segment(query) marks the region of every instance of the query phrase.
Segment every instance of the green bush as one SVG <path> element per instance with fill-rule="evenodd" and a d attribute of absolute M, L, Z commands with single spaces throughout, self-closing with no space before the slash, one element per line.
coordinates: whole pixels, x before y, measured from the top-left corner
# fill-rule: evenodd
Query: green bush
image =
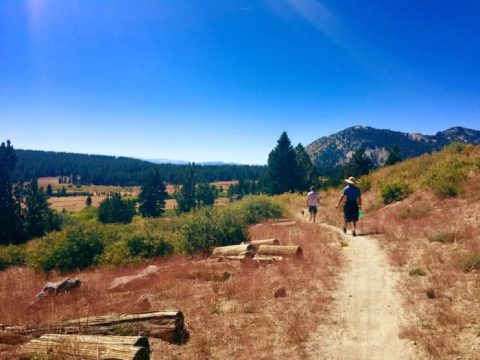
<path fill-rule="evenodd" d="M 452 243 L 459 239 L 459 234 L 454 230 L 451 231 L 449 230 L 445 231 L 441 231 L 431 236 L 427 239 L 431 242 L 450 243 Z"/>
<path fill-rule="evenodd" d="M 431 168 L 425 181 L 428 187 L 434 191 L 437 195 L 441 196 L 452 197 L 457 196 L 461 193 L 463 184 L 467 177 L 470 170 L 470 165 L 465 161 L 454 158 L 452 158 Z"/>
<path fill-rule="evenodd" d="M 383 199 L 384 204 L 388 204 L 405 199 L 409 195 L 411 191 L 409 187 L 405 182 L 401 181 L 395 181 L 386 184 L 382 187 L 381 191 L 381 195 Z"/>
<path fill-rule="evenodd" d="M 28 249 L 28 262 L 32 267 L 46 271 L 57 269 L 61 271 L 66 271 L 78 269 L 83 269 L 98 264 L 99 256 L 103 253 L 104 245 L 100 233 L 96 227 L 92 228 L 88 228 L 83 225 L 78 225 L 60 232 L 52 233 L 40 239 Z"/>
<path fill-rule="evenodd" d="M 132 219 L 136 212 L 135 206 L 135 202 L 132 200 L 122 200 L 120 193 L 114 193 L 111 197 L 106 199 L 100 203 L 98 210 L 98 220 L 103 223 L 130 223 Z"/>
<path fill-rule="evenodd" d="M 412 276 L 424 276 L 426 275 L 426 271 L 424 269 L 420 268 L 416 268 L 411 270 L 410 269 L 409 275 Z"/>
<path fill-rule="evenodd" d="M 3 270 L 9 267 L 16 266 L 23 266 L 26 262 L 26 249 L 25 245 L 10 245 L 6 246 L 0 246 L 0 270 Z"/>
<path fill-rule="evenodd" d="M 277 202 L 270 198 L 266 196 L 255 196 L 244 198 L 238 205 L 240 209 L 243 213 L 247 224 L 254 224 L 270 218 L 277 218 L 281 217 L 284 211 L 281 205 Z"/>
<path fill-rule="evenodd" d="M 469 257 L 465 259 L 461 262 L 462 269 L 466 272 L 470 272 L 474 270 L 480 270 L 480 254 L 476 254 Z"/>

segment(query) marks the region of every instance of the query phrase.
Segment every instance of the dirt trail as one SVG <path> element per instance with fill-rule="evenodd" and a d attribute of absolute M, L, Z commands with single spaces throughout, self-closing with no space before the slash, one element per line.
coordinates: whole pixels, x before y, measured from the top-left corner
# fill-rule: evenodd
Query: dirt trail
<path fill-rule="evenodd" d="M 376 239 L 365 236 L 358 236 L 344 235 L 339 229 L 325 224 L 320 225 L 340 234 L 349 245 L 345 249 L 349 262 L 348 267 L 342 277 L 338 291 L 334 295 L 333 321 L 320 325 L 310 338 L 307 345 L 309 358 L 314 359 L 348 359 L 391 360 L 422 359 L 416 348 L 410 341 L 399 339 L 399 332 L 404 318 L 400 295 L 396 288 L 396 274 L 391 271 L 384 253 L 379 246 Z"/>

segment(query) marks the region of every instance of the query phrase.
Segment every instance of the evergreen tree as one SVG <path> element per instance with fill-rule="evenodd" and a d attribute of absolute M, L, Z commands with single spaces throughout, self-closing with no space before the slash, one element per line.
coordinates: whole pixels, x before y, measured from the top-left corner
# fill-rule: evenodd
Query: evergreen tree
<path fill-rule="evenodd" d="M 9 140 L 7 140 L 7 144 L 3 143 L 0 146 L 0 244 L 7 244 L 12 243 L 16 244 L 21 243 L 25 239 L 22 226 L 20 199 L 20 196 L 15 196 L 11 175 L 15 167 L 16 161 L 15 151 Z"/>
<path fill-rule="evenodd" d="M 88 195 L 85 202 L 86 206 L 91 206 L 92 204 L 92 199 L 90 195 Z"/>
<path fill-rule="evenodd" d="M 280 137 L 275 148 L 270 153 L 268 159 L 268 178 L 267 182 L 268 192 L 271 194 L 281 194 L 290 191 L 295 191 L 298 187 L 299 178 L 298 173 L 298 168 L 295 151 L 286 132 L 283 132 Z"/>
<path fill-rule="evenodd" d="M 316 177 L 317 177 L 315 169 L 309 156 L 306 152 L 303 146 L 299 143 L 295 148 L 296 158 L 298 166 L 298 185 L 297 189 L 301 191 L 307 191 L 310 186 L 314 186 L 316 182 Z"/>
<path fill-rule="evenodd" d="M 122 200 L 122 199 L 119 193 L 113 193 L 111 197 L 109 197 L 100 203 L 98 210 L 98 220 L 103 223 L 130 223 L 132 219 L 135 214 L 135 203 L 130 200 Z"/>
<path fill-rule="evenodd" d="M 218 191 L 214 185 L 209 185 L 209 184 L 205 182 L 198 185 L 196 189 L 196 203 L 198 208 L 206 206 L 213 206 L 217 197 L 218 197 Z"/>
<path fill-rule="evenodd" d="M 53 193 L 53 192 L 51 184 L 48 184 L 46 190 L 46 196 L 48 197 L 52 197 Z"/>
<path fill-rule="evenodd" d="M 373 168 L 373 164 L 371 160 L 365 153 L 365 149 L 362 148 L 356 151 L 355 152 L 350 160 L 344 168 L 344 177 L 346 178 L 352 176 L 357 178 L 363 175 L 367 175 L 372 168 Z"/>
<path fill-rule="evenodd" d="M 195 166 L 193 164 L 189 166 L 189 169 L 185 177 L 180 189 L 175 192 L 175 197 L 178 206 L 177 210 L 181 213 L 188 212 L 195 209 L 196 201 L 196 191 L 195 187 L 196 177 Z"/>
<path fill-rule="evenodd" d="M 141 191 L 138 198 L 140 203 L 139 210 L 143 217 L 158 217 L 162 215 L 165 209 L 166 201 L 168 197 L 165 184 L 158 171 L 155 170 L 147 176 L 142 186 Z"/>
<path fill-rule="evenodd" d="M 393 145 L 390 151 L 387 159 L 385 163 L 385 166 L 390 166 L 402 161 L 402 159 L 399 152 L 399 148 L 397 144 Z"/>
<path fill-rule="evenodd" d="M 24 210 L 25 214 L 25 227 L 28 237 L 36 237 L 43 236 L 50 227 L 51 211 L 48 204 L 46 195 L 43 188 L 39 187 L 37 179 L 33 179 L 26 185 L 25 194 L 25 206 Z"/>

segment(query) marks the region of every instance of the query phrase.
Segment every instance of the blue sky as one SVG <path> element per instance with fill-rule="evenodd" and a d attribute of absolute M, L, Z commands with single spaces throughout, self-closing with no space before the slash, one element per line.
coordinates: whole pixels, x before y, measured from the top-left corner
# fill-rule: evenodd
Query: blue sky
<path fill-rule="evenodd" d="M 480 129 L 480 2 L 476 0 L 337 1 L 297 0 L 113 0 L 95 1 L 73 0 L 0 0 L 0 140 L 10 139 L 16 148 L 49 150 L 197 161 L 220 161 L 246 163 L 264 163 L 282 131 L 287 131 L 293 143 L 307 145 L 319 137 L 356 125 L 430 134 L 456 125 Z"/>

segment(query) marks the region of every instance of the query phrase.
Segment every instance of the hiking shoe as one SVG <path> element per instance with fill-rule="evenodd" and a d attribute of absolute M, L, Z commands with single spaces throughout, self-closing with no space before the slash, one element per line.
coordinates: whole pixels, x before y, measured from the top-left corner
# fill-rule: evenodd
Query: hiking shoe
<path fill-rule="evenodd" d="M 346 228 L 343 228 L 343 232 L 345 235 L 347 231 Z"/>
<path fill-rule="evenodd" d="M 352 231 L 352 235 L 355 236 L 356 236 L 356 232 L 354 231 Z"/>

